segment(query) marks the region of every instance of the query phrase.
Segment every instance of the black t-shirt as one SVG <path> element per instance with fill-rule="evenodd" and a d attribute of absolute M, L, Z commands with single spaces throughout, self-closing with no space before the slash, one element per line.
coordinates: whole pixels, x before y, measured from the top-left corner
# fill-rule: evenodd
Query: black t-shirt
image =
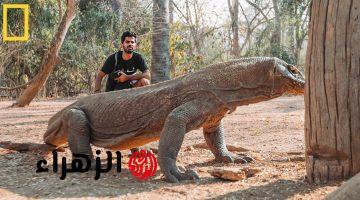
<path fill-rule="evenodd" d="M 123 83 L 121 83 L 116 80 L 114 80 L 114 72 L 118 70 L 122 70 L 125 74 L 130 75 L 136 73 L 138 69 L 142 72 L 146 71 L 148 68 L 144 60 L 141 55 L 141 54 L 134 52 L 132 58 L 128 60 L 123 60 L 122 55 L 122 51 L 113 54 L 108 57 L 103 66 L 101 69 L 105 74 L 109 74 L 109 76 L 106 85 L 106 91 L 120 90 L 125 89 L 131 88 L 132 86 L 129 81 L 127 81 Z M 117 55 L 117 66 L 115 66 L 115 55 Z"/>

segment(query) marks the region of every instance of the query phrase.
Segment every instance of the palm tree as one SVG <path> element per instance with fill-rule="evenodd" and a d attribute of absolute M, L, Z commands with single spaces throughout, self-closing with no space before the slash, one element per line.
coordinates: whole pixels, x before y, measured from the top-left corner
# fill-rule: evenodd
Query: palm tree
<path fill-rule="evenodd" d="M 169 39 L 169 0 L 153 0 L 153 24 L 152 47 L 152 52 L 151 71 L 151 75 L 152 83 L 156 83 L 171 79 L 170 78 L 170 62 Z"/>

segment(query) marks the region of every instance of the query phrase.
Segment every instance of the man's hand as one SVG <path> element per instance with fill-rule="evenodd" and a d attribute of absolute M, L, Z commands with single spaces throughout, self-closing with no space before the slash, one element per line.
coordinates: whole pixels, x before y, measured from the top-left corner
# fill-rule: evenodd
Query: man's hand
<path fill-rule="evenodd" d="M 130 79 L 129 75 L 127 75 L 123 72 L 119 72 L 122 74 L 117 78 L 114 79 L 121 83 L 128 81 Z"/>
<path fill-rule="evenodd" d="M 139 80 L 143 78 L 150 80 L 150 72 L 151 71 L 147 70 L 142 73 L 143 72 L 136 72 L 136 73 L 131 75 L 127 75 L 122 71 L 120 71 L 121 75 L 117 78 L 114 79 L 121 83 L 131 80 Z"/>

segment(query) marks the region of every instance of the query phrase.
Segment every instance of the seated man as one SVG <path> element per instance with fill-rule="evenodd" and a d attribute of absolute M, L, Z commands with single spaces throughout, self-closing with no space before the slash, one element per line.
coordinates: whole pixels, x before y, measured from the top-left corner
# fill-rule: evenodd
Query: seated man
<path fill-rule="evenodd" d="M 97 76 L 95 84 L 95 93 L 100 92 L 101 88 L 101 81 L 105 75 L 109 75 L 106 85 L 106 92 L 110 91 L 126 89 L 134 87 L 139 87 L 151 84 L 150 83 L 150 72 L 144 60 L 140 54 L 135 52 L 137 46 L 136 35 L 134 32 L 127 31 L 122 34 L 121 39 L 121 44 L 122 50 L 119 51 L 113 54 L 108 57 L 100 71 Z"/>

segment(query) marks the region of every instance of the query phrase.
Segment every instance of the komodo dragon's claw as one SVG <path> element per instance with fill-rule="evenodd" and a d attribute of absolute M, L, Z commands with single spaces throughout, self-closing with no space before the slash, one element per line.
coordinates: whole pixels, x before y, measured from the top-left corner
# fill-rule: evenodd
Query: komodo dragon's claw
<path fill-rule="evenodd" d="M 169 182 L 174 183 L 178 183 L 179 181 L 188 180 L 194 180 L 199 179 L 199 178 L 198 174 L 194 171 L 189 169 L 184 172 L 180 172 L 177 168 L 176 170 L 171 170 L 167 172 L 164 172 L 166 180 Z"/>
<path fill-rule="evenodd" d="M 198 174 L 194 171 L 190 169 L 186 170 L 185 172 L 181 172 L 178 168 L 175 163 L 175 160 L 170 158 L 161 158 L 158 160 L 164 164 L 160 165 L 162 166 L 162 171 L 165 176 L 165 179 L 169 182 L 174 183 L 178 183 L 179 181 L 186 180 L 192 180 L 199 179 L 199 178 Z"/>
<path fill-rule="evenodd" d="M 235 156 L 225 155 L 226 156 L 218 157 L 217 156 L 216 161 L 226 163 L 238 163 L 245 164 L 251 162 L 255 161 L 254 160 L 254 159 L 248 156 L 238 156 L 240 155 Z"/>
<path fill-rule="evenodd" d="M 244 156 L 243 159 L 244 159 L 248 162 L 252 162 L 256 160 L 249 156 Z"/>
<path fill-rule="evenodd" d="M 253 162 L 254 160 L 254 159 L 248 156 L 238 156 L 234 159 L 234 163 L 240 163 L 244 164 L 246 163 Z"/>

